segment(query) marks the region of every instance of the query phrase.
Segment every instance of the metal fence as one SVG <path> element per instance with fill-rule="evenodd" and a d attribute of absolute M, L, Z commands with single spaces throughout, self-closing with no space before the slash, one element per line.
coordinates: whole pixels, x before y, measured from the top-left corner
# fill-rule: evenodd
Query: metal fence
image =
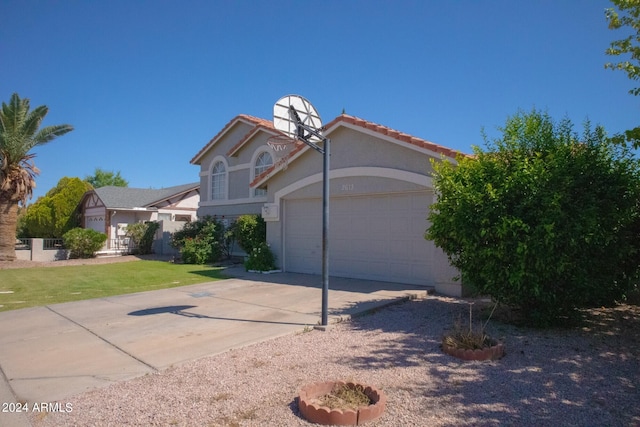
<path fill-rule="evenodd" d="M 56 250 L 65 249 L 63 239 L 46 238 L 42 239 L 43 245 L 42 250 Z M 33 246 L 31 238 L 21 238 L 16 240 L 15 249 L 18 250 L 31 250 Z"/>
<path fill-rule="evenodd" d="M 43 238 L 43 249 L 46 250 L 56 250 L 65 249 L 65 247 L 62 239 L 45 238 L 44 240 Z"/>
<path fill-rule="evenodd" d="M 30 250 L 31 248 L 31 244 L 32 240 L 29 238 L 22 238 L 20 239 L 16 239 L 15 249 L 18 250 Z"/>
<path fill-rule="evenodd" d="M 110 239 L 108 242 L 108 249 L 113 251 L 117 251 L 123 253 L 132 253 L 136 248 L 134 241 L 129 238 L 121 238 L 119 239 Z"/>

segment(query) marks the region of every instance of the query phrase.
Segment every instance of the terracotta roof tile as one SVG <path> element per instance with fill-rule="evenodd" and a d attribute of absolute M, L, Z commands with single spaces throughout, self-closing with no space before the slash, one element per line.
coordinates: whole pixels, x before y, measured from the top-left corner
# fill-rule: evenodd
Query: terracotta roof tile
<path fill-rule="evenodd" d="M 330 129 L 342 122 L 361 127 L 406 143 L 454 158 L 459 155 L 466 155 L 460 152 L 434 143 L 369 121 L 345 114 L 342 114 L 324 126 L 324 129 Z M 275 164 L 255 178 L 249 185 L 253 187 L 261 183 L 268 177 L 277 171 L 278 165 Z M 288 154 L 287 158 L 291 159 L 304 148 L 308 146 L 300 142 L 297 147 Z"/>
<path fill-rule="evenodd" d="M 405 133 L 399 131 L 388 127 L 353 116 L 342 114 L 324 126 L 324 129 L 330 129 L 341 123 L 351 124 L 412 145 L 451 157 L 455 157 L 463 153 Z M 262 130 L 275 134 L 282 133 L 275 129 L 271 121 L 264 119 L 244 114 L 240 114 L 228 122 L 192 159 L 191 163 L 195 164 L 204 153 L 214 145 L 218 138 L 236 123 L 241 120 L 255 125 L 226 155 L 232 155 L 250 139 L 257 131 Z M 252 187 L 260 183 L 267 177 L 274 173 L 279 165 L 275 164 L 255 178 L 250 184 Z M 287 160 L 295 156 L 307 146 L 301 142 L 287 155 Z"/>
<path fill-rule="evenodd" d="M 325 126 L 325 129 L 329 129 L 335 126 L 340 122 L 348 123 L 366 129 L 373 130 L 373 131 L 410 144 L 418 147 L 423 148 L 451 157 L 455 157 L 463 153 L 434 143 L 384 126 L 356 117 L 345 114 L 341 114 Z"/>
<path fill-rule="evenodd" d="M 255 178 L 250 184 L 250 188 L 261 182 L 265 178 L 274 172 L 279 166 L 278 162 L 276 162 L 266 170 L 259 175 L 255 177 Z M 295 141 L 295 147 L 288 153 L 286 157 L 287 161 L 288 161 L 297 154 L 302 151 L 302 149 L 306 147 L 305 143 L 299 141 Z"/>
<path fill-rule="evenodd" d="M 240 120 L 247 121 L 252 123 L 257 126 L 262 126 L 270 129 L 275 130 L 271 121 L 244 114 L 240 114 L 235 117 L 226 124 L 204 147 L 191 159 L 190 163 L 195 164 L 203 154 L 207 151 L 214 145 L 218 138 L 228 131 L 232 126 Z"/>

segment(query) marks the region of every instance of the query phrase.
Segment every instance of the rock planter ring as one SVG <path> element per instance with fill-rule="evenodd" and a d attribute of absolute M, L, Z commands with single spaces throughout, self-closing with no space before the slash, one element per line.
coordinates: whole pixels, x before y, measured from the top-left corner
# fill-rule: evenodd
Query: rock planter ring
<path fill-rule="evenodd" d="M 443 344 L 442 347 L 443 352 L 459 359 L 473 361 L 496 360 L 502 358 L 504 355 L 504 344 L 500 343 L 493 344 L 494 345 L 480 349 L 471 350 L 469 349 L 463 349 Z"/>
<path fill-rule="evenodd" d="M 366 422 L 374 420 L 378 418 L 383 414 L 386 403 L 386 395 L 380 390 L 374 387 L 351 382 L 333 381 L 309 384 L 303 387 L 300 392 L 298 401 L 298 405 L 301 415 L 310 422 L 326 425 L 361 425 Z M 367 406 L 360 406 L 356 410 L 350 409 L 334 409 L 315 403 L 317 399 L 327 394 L 331 393 L 335 386 L 345 386 L 354 388 L 361 387 L 372 403 Z"/>

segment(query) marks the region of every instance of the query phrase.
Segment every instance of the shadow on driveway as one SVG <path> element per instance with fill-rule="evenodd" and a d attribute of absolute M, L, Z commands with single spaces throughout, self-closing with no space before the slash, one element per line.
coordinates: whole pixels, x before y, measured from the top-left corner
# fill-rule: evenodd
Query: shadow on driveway
<path fill-rule="evenodd" d="M 126 314 L 133 316 L 145 316 L 170 313 L 188 318 L 220 320 L 243 322 L 252 323 L 285 325 L 305 326 L 308 325 L 304 323 L 271 321 L 263 320 L 258 320 L 224 317 L 218 317 L 199 314 L 185 311 L 193 308 L 197 308 L 197 306 L 191 305 L 177 305 L 175 306 L 171 306 L 157 307 L 134 311 Z"/>

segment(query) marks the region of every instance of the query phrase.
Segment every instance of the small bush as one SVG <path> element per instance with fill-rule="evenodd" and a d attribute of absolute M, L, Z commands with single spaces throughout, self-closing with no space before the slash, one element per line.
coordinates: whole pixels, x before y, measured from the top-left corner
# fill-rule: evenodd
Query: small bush
<path fill-rule="evenodd" d="M 275 270 L 275 257 L 273 253 L 266 242 L 260 242 L 252 249 L 246 262 L 244 267 L 248 270 L 265 271 Z"/>
<path fill-rule="evenodd" d="M 251 255 L 253 249 L 262 243 L 266 242 L 266 223 L 260 215 L 243 215 L 237 218 L 234 229 L 236 240 L 241 249 L 249 255 Z"/>
<path fill-rule="evenodd" d="M 91 229 L 74 228 L 63 235 L 63 240 L 65 245 L 70 251 L 70 258 L 90 258 L 95 257 L 96 252 L 101 249 L 107 239 L 107 235 Z"/>

